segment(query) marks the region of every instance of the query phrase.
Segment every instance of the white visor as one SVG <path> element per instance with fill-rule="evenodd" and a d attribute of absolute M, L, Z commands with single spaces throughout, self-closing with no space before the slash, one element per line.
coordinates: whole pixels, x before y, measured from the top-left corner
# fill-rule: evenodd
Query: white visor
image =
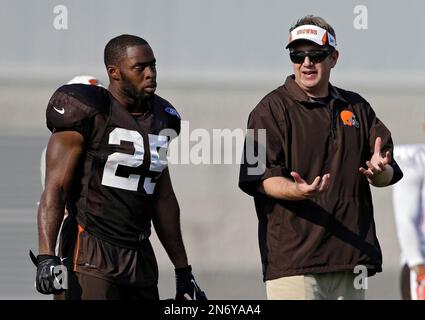
<path fill-rule="evenodd" d="M 328 31 L 322 28 L 315 25 L 303 25 L 296 28 L 290 32 L 290 36 L 288 44 L 286 47 L 287 49 L 291 45 L 296 41 L 303 40 L 311 41 L 318 45 L 323 46 L 327 45 L 336 48 L 336 41 L 335 37 L 331 35 Z"/>

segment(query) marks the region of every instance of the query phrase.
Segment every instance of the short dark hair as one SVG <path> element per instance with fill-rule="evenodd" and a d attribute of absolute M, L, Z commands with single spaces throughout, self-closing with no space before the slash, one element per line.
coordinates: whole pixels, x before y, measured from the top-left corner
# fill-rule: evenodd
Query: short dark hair
<path fill-rule="evenodd" d="M 297 20 L 297 22 L 289 29 L 289 33 L 290 32 L 296 28 L 303 25 L 315 25 L 324 29 L 328 31 L 336 40 L 336 35 L 334 30 L 332 26 L 324 19 L 318 16 L 312 15 L 307 15 Z"/>
<path fill-rule="evenodd" d="M 120 59 L 128 47 L 136 46 L 141 45 L 149 45 L 147 41 L 142 38 L 132 35 L 124 34 L 111 39 L 106 45 L 104 51 L 104 62 L 106 67 L 109 65 L 118 65 L 120 60 Z"/>

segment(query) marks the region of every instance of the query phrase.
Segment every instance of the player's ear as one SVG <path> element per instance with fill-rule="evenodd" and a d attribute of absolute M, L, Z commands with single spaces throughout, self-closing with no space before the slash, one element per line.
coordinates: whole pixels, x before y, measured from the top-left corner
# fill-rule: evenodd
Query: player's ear
<path fill-rule="evenodd" d="M 122 78 L 121 77 L 120 71 L 118 67 L 114 65 L 108 65 L 107 68 L 107 72 L 110 79 L 114 79 L 114 80 L 118 81 Z"/>

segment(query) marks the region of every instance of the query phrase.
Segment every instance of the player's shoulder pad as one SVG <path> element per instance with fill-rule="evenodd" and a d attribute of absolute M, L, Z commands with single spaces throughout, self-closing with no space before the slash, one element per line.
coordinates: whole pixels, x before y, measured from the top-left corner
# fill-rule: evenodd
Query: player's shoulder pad
<path fill-rule="evenodd" d="M 81 125 L 82 122 L 97 113 L 105 113 L 109 110 L 111 102 L 111 97 L 108 91 L 104 88 L 97 86 L 81 84 L 73 84 L 69 85 L 64 85 L 58 88 L 52 96 L 48 104 L 46 112 L 47 125 L 51 131 L 54 128 L 62 128 L 67 129 Z"/>
<path fill-rule="evenodd" d="M 153 98 L 154 105 L 152 110 L 157 120 L 155 121 L 160 121 L 160 126 L 164 129 L 172 129 L 178 134 L 180 133 L 181 125 L 181 119 L 180 115 L 173 105 L 169 102 L 163 98 L 157 95 L 156 94 Z"/>
<path fill-rule="evenodd" d="M 181 120 L 181 116 L 180 115 L 174 106 L 172 106 L 172 104 L 165 99 L 157 95 L 155 95 L 156 102 L 159 107 L 159 111 L 160 110 L 166 114 L 166 115 L 171 116 L 171 119 L 177 118 L 177 119 Z"/>

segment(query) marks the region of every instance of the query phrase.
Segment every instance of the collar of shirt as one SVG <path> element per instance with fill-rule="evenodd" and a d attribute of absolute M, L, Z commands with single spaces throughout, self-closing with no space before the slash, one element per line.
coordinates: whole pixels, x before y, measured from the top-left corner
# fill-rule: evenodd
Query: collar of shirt
<path fill-rule="evenodd" d="M 288 76 L 285 82 L 285 86 L 287 89 L 289 93 L 293 98 L 301 103 L 317 103 L 319 102 L 315 101 L 308 96 L 298 85 L 295 81 L 295 76 L 293 75 L 289 75 L 291 76 Z M 335 100 L 333 99 L 344 101 L 342 102 L 348 103 L 341 95 L 337 88 L 333 86 L 329 83 L 329 93 L 331 96 L 331 100 Z"/>

